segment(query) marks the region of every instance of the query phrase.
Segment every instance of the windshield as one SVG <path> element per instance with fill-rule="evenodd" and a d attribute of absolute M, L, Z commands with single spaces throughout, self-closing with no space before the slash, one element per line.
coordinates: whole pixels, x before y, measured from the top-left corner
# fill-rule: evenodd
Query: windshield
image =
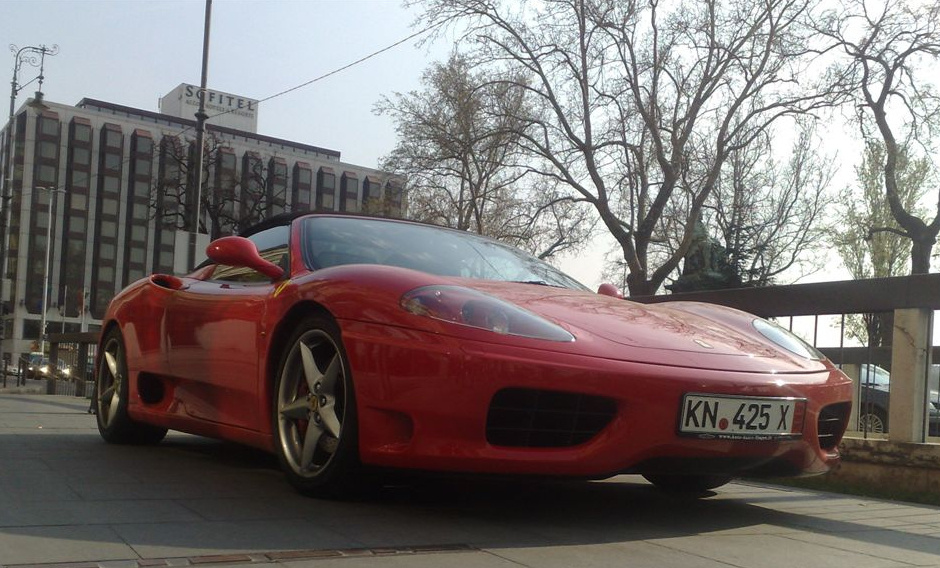
<path fill-rule="evenodd" d="M 349 264 L 381 264 L 413 269 L 438 275 L 502 281 L 513 281 L 584 290 L 584 286 L 552 266 L 510 246 L 472 234 L 437 227 L 372 219 L 333 217 L 314 217 L 306 220 L 303 233 L 306 259 L 313 269 Z"/>

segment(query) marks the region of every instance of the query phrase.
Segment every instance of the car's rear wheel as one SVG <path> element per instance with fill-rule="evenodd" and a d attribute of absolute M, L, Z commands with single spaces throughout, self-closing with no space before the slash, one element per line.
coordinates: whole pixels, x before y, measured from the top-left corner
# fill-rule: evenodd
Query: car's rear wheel
<path fill-rule="evenodd" d="M 156 444 L 166 436 L 166 429 L 140 423 L 133 420 L 127 414 L 129 391 L 127 372 L 126 352 L 120 330 L 114 326 L 106 335 L 102 345 L 95 386 L 95 406 L 98 428 L 102 438 L 111 443 L 130 444 Z"/>
<path fill-rule="evenodd" d="M 694 494 L 700 494 L 729 483 L 733 478 L 732 476 L 720 475 L 681 475 L 659 474 L 645 474 L 642 476 L 658 488 L 671 493 Z"/>
<path fill-rule="evenodd" d="M 302 321 L 291 338 L 280 364 L 274 398 L 273 416 L 277 455 L 289 481 L 297 490 L 306 495 L 324 497 L 346 497 L 357 488 L 359 468 L 357 416 L 353 383 L 338 327 L 330 318 L 315 315 Z"/>
<path fill-rule="evenodd" d="M 874 407 L 866 409 L 864 404 L 863 409 L 859 416 L 859 431 L 870 433 L 882 434 L 888 432 L 888 425 L 886 413 L 882 409 Z"/>

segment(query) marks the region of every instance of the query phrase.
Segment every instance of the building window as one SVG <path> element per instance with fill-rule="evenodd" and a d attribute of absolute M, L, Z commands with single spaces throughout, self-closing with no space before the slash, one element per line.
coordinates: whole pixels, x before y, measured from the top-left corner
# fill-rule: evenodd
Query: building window
<path fill-rule="evenodd" d="M 23 321 L 23 339 L 39 339 L 41 334 L 40 329 L 41 321 L 37 320 L 27 319 Z"/>
<path fill-rule="evenodd" d="M 58 144 L 52 142 L 46 141 L 40 142 L 40 155 L 42 158 L 55 159 L 57 156 L 58 148 Z"/>
<path fill-rule="evenodd" d="M 38 180 L 41 185 L 52 184 L 50 185 L 55 185 L 57 181 L 57 168 L 50 165 L 40 165 L 38 169 Z"/>
<path fill-rule="evenodd" d="M 65 315 L 72 317 L 80 315 L 84 304 L 87 265 L 86 257 L 90 212 L 88 212 L 92 161 L 92 128 L 86 119 L 79 117 L 73 117 L 68 126 L 67 176 L 68 180 L 67 195 L 64 212 L 63 235 L 63 250 L 59 264 L 60 284 L 58 294 L 60 306 L 64 307 Z"/>
<path fill-rule="evenodd" d="M 87 172 L 81 171 L 73 171 L 71 177 L 71 184 L 74 186 L 78 186 L 87 187 L 91 175 Z"/>
<path fill-rule="evenodd" d="M 135 175 L 139 175 L 150 176 L 151 172 L 151 162 L 149 159 L 137 158 L 135 165 Z"/>
<path fill-rule="evenodd" d="M 58 120 L 51 118 L 45 117 L 40 118 L 40 130 L 43 135 L 52 136 L 58 136 L 59 132 L 59 127 Z"/>
<path fill-rule="evenodd" d="M 356 175 L 350 172 L 344 172 L 341 179 L 340 211 L 356 212 L 359 210 L 358 203 L 358 199 L 359 183 Z"/>
<path fill-rule="evenodd" d="M 75 164 L 87 166 L 91 164 L 91 154 L 89 149 L 80 147 L 74 147 L 73 150 L 73 163 Z"/>
<path fill-rule="evenodd" d="M 121 166 L 122 162 L 122 158 L 119 154 L 111 153 L 107 153 L 103 156 L 105 157 L 104 167 L 109 170 L 119 170 Z"/>
<path fill-rule="evenodd" d="M 80 211 L 86 210 L 87 206 L 87 196 L 83 194 L 79 193 L 71 193 L 69 197 L 70 197 L 70 209 Z"/>
<path fill-rule="evenodd" d="M 149 219 L 149 208 L 148 204 L 144 203 L 137 202 L 132 205 L 132 214 L 134 220 L 145 221 Z"/>
<path fill-rule="evenodd" d="M 113 238 L 117 238 L 117 224 L 112 221 L 102 221 L 100 224 L 101 229 L 100 230 L 103 237 Z"/>
<path fill-rule="evenodd" d="M 131 240 L 138 242 L 146 242 L 146 226 L 142 226 L 141 224 L 134 224 L 131 228 Z"/>
<path fill-rule="evenodd" d="M 296 162 L 293 168 L 293 182 L 291 204 L 292 211 L 302 211 L 311 209 L 312 181 L 313 174 L 308 164 L 301 162 Z"/>
<path fill-rule="evenodd" d="M 74 140 L 78 142 L 91 143 L 91 130 L 90 126 L 80 124 L 76 124 L 74 132 Z"/>
<path fill-rule="evenodd" d="M 101 200 L 102 205 L 101 210 L 102 214 L 116 216 L 118 213 L 118 200 L 111 198 L 105 198 Z"/>
<path fill-rule="evenodd" d="M 121 148 L 123 141 L 123 135 L 118 131 L 108 129 L 106 131 L 105 142 L 105 146 L 111 148 Z"/>
<path fill-rule="evenodd" d="M 75 233 L 84 234 L 85 230 L 85 218 L 78 216 L 70 216 L 68 224 L 68 229 L 70 233 Z"/>
<path fill-rule="evenodd" d="M 149 183 L 144 181 L 134 181 L 134 195 L 137 197 L 150 198 L 150 191 L 151 187 Z"/>
<path fill-rule="evenodd" d="M 331 168 L 321 167 L 318 171 L 317 177 L 316 208 L 330 211 L 335 210 L 335 188 L 336 184 L 335 175 Z"/>
<path fill-rule="evenodd" d="M 286 208 L 287 178 L 287 167 L 285 161 L 281 158 L 273 157 L 269 160 L 268 167 L 268 189 L 266 198 L 267 214 L 268 217 L 284 213 Z"/>

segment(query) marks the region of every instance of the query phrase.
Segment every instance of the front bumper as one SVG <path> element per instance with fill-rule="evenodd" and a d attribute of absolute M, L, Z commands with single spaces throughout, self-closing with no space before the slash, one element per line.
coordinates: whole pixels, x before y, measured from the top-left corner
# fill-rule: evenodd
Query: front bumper
<path fill-rule="evenodd" d="M 528 474 L 600 478 L 624 472 L 647 473 L 718 473 L 734 475 L 802 475 L 824 473 L 839 459 L 834 443 L 827 449 L 820 448 L 818 422 L 821 409 L 837 404 L 847 405 L 851 399 L 851 382 L 833 367 L 811 373 L 783 374 L 708 370 L 630 362 L 489 343 L 466 341 L 444 336 L 355 322 L 340 322 L 356 388 L 361 460 L 368 465 L 441 471 L 508 474 Z M 607 426 L 586 442 L 568 447 L 508 447 L 488 443 L 486 432 L 488 410 L 495 393 L 507 388 L 533 389 L 610 398 L 617 408 Z M 792 440 L 705 440 L 678 435 L 678 414 L 682 395 L 688 392 L 777 397 L 795 397 L 807 399 L 802 438 Z"/>

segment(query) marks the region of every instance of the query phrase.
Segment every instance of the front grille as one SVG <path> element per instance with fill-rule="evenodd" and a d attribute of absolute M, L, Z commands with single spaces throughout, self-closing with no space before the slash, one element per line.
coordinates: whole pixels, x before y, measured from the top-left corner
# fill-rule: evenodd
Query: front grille
<path fill-rule="evenodd" d="M 608 425 L 616 413 L 617 406 L 614 400 L 606 397 L 566 392 L 519 388 L 509 388 L 497 392 L 491 401 L 487 418 L 486 433 L 487 440 L 491 445 L 518 447 L 569 447 L 587 442 Z"/>
<path fill-rule="evenodd" d="M 844 402 L 830 405 L 825 407 L 820 411 L 818 419 L 818 435 L 820 447 L 824 450 L 833 450 L 839 443 L 847 426 L 851 405 L 850 403 Z"/>

